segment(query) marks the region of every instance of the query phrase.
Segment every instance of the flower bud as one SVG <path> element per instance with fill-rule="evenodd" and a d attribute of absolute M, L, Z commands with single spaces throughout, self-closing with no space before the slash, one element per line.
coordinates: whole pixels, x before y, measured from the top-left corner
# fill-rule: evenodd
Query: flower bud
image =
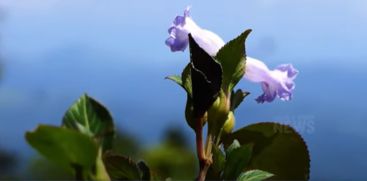
<path fill-rule="evenodd" d="M 231 133 L 234 127 L 235 123 L 235 117 L 233 112 L 231 110 L 228 115 L 227 119 L 224 124 L 223 127 L 223 134 L 227 134 Z"/>
<path fill-rule="evenodd" d="M 219 132 L 227 119 L 230 109 L 229 102 L 226 96 L 223 91 L 220 91 L 220 94 L 216 100 L 208 111 L 208 129 L 210 133 L 214 135 L 218 135 L 220 133 Z"/>

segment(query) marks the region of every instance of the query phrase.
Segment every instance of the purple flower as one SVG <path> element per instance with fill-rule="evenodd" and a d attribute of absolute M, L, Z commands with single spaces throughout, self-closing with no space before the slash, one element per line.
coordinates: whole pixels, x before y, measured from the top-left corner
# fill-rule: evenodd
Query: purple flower
<path fill-rule="evenodd" d="M 201 47 L 209 54 L 213 56 L 217 53 L 220 48 L 226 44 L 219 36 L 212 32 L 201 28 L 193 21 L 189 14 L 190 12 L 190 7 L 187 7 L 184 12 L 184 16 L 176 16 L 170 28 L 168 29 L 169 37 L 166 41 L 166 45 L 170 47 L 171 51 L 175 52 L 176 51 L 183 51 L 187 48 L 188 44 L 188 34 L 191 33 L 191 34 L 200 47 Z"/>
<path fill-rule="evenodd" d="M 294 80 L 299 72 L 290 64 L 284 64 L 279 66 L 273 70 L 271 70 L 261 61 L 250 57 L 246 57 L 246 68 L 244 78 L 252 82 L 260 83 L 264 93 L 255 100 L 259 103 L 272 102 L 277 97 L 284 101 L 291 100 L 293 91 L 295 87 Z M 191 33 L 196 42 L 211 56 L 215 56 L 219 49 L 225 45 L 225 42 L 217 35 L 211 31 L 200 28 L 192 19 L 189 14 L 191 9 L 189 7 L 184 10 L 184 16 L 177 16 L 168 31 L 170 36 L 166 41 L 166 45 L 170 47 L 171 51 L 184 51 L 188 45 L 188 34 Z"/>
<path fill-rule="evenodd" d="M 246 70 L 244 78 L 250 81 L 260 83 L 264 93 L 255 100 L 259 103 L 271 102 L 277 97 L 284 101 L 289 101 L 292 97 L 292 91 L 294 90 L 295 86 L 294 80 L 299 72 L 290 64 L 283 64 L 279 66 L 273 70 L 269 70 L 265 64 L 259 60 L 247 56 L 246 65 Z"/>

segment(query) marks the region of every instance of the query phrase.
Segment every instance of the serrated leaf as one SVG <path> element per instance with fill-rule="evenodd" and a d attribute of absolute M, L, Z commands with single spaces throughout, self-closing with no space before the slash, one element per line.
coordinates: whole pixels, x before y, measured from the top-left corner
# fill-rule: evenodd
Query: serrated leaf
<path fill-rule="evenodd" d="M 112 141 L 115 133 L 113 121 L 111 114 L 109 112 L 102 104 L 85 94 L 77 100 L 68 110 L 65 114 L 63 120 L 63 126 L 72 129 L 76 130 L 84 134 L 94 138 L 100 142 L 104 150 L 111 148 Z"/>
<path fill-rule="evenodd" d="M 241 174 L 237 179 L 237 181 L 261 181 L 269 178 L 273 176 L 275 176 L 274 175 L 268 172 L 260 170 L 250 170 Z"/>
<path fill-rule="evenodd" d="M 216 60 L 218 60 L 222 67 L 223 71 L 223 79 L 222 88 L 227 92 L 225 93 L 230 93 L 235 85 L 236 85 L 243 76 L 245 72 L 245 59 L 246 55 L 245 50 L 245 41 L 251 30 L 247 30 L 244 32 L 236 38 L 230 41 L 224 46 L 219 50 L 216 56 Z"/>
<path fill-rule="evenodd" d="M 222 70 L 220 64 L 216 62 L 213 58 L 198 45 L 189 33 L 190 56 L 191 64 L 191 71 L 192 93 L 192 97 L 194 112 L 195 117 L 200 117 L 206 112 L 216 99 L 218 97 L 221 86 L 222 78 Z"/>
<path fill-rule="evenodd" d="M 76 131 L 65 128 L 58 127 L 45 125 L 40 125 L 34 131 L 28 132 L 25 135 L 27 142 L 40 153 L 47 158 L 52 161 L 54 161 L 64 166 L 76 168 L 81 168 L 81 170 L 91 170 L 94 165 L 96 161 L 98 152 L 98 148 L 94 141 L 89 137 Z"/>
<path fill-rule="evenodd" d="M 253 145 L 249 144 L 247 145 L 243 145 L 238 148 L 233 149 L 233 150 L 228 153 L 226 162 L 225 167 L 223 173 L 223 179 L 228 180 L 233 180 L 237 178 L 240 174 L 247 166 L 251 158 L 252 150 L 252 146 Z"/>
<path fill-rule="evenodd" d="M 109 175 L 112 180 L 140 180 L 141 178 L 141 173 L 139 168 L 137 164 L 130 158 L 126 157 L 110 152 L 106 152 L 103 156 L 103 160 L 107 171 Z"/>
<path fill-rule="evenodd" d="M 232 91 L 231 98 L 231 110 L 234 111 L 242 102 L 247 95 L 249 95 L 249 92 L 245 92 L 240 89 L 239 88 L 236 92 Z"/>
<path fill-rule="evenodd" d="M 242 144 L 254 143 L 253 156 L 249 165 L 247 168 L 265 170 L 276 175 L 271 179 L 278 180 L 307 180 L 309 177 L 310 160 L 307 146 L 302 138 L 294 129 L 289 126 L 276 123 L 257 123 L 245 127 L 230 134 L 224 141 L 224 145 L 229 145 L 235 138 Z"/>

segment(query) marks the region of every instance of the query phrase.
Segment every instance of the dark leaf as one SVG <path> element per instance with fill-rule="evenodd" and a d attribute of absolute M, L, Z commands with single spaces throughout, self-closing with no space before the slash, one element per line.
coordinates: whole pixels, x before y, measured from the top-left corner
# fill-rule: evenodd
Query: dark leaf
<path fill-rule="evenodd" d="M 244 92 L 240 89 L 239 88 L 236 92 L 232 91 L 231 98 L 231 110 L 234 111 L 242 102 L 247 95 L 249 95 L 249 92 Z"/>
<path fill-rule="evenodd" d="M 214 171 L 219 172 L 223 171 L 225 164 L 226 161 L 225 156 L 221 149 L 216 146 L 213 146 L 213 151 L 212 149 L 213 155 L 213 162 L 212 166 L 214 170 Z"/>
<path fill-rule="evenodd" d="M 189 33 L 190 54 L 191 62 L 191 70 L 192 92 L 194 113 L 195 117 L 200 117 L 206 112 L 216 99 L 218 97 L 221 85 L 222 77 L 222 70 L 220 64 L 218 63 L 207 53 L 197 44 Z"/>
<path fill-rule="evenodd" d="M 142 174 L 142 175 L 141 179 L 144 180 L 151 180 L 151 173 L 150 168 L 144 163 L 146 162 L 140 161 L 138 164 L 138 166 Z"/>
<path fill-rule="evenodd" d="M 230 151 L 227 151 L 228 154 L 225 156 L 227 157 L 225 167 L 223 173 L 223 179 L 228 180 L 233 180 L 237 178 L 245 169 L 248 165 L 249 162 L 251 158 L 252 150 L 252 145 L 250 144 L 246 144 L 248 145 L 243 145 Z"/>
<path fill-rule="evenodd" d="M 256 169 L 265 170 L 275 175 L 272 179 L 279 180 L 307 180 L 309 177 L 310 160 L 307 146 L 302 138 L 294 129 L 289 126 L 276 123 L 257 123 L 245 127 L 229 135 L 224 141 L 225 145 L 229 145 L 235 138 L 242 144 L 254 143 L 253 155 L 248 169 Z"/>
<path fill-rule="evenodd" d="M 141 175 L 140 170 L 137 164 L 130 158 L 125 157 L 111 152 L 106 152 L 103 157 L 103 160 L 107 171 L 112 180 L 139 180 L 141 179 Z"/>

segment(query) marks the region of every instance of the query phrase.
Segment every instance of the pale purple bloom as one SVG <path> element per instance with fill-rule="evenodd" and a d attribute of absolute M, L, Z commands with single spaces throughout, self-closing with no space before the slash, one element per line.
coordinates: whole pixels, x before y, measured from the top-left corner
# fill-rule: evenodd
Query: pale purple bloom
<path fill-rule="evenodd" d="M 277 97 L 284 101 L 289 101 L 292 97 L 292 91 L 294 90 L 295 86 L 294 80 L 299 72 L 290 64 L 283 64 L 279 66 L 273 70 L 269 70 L 265 64 L 259 60 L 247 56 L 246 67 L 246 71 L 244 77 L 248 80 L 254 82 L 260 83 L 264 92 L 264 93 L 255 100 L 259 103 L 271 102 Z"/>
<path fill-rule="evenodd" d="M 201 28 L 193 21 L 189 14 L 190 12 L 190 7 L 187 7 L 184 12 L 184 16 L 176 16 L 170 28 L 168 29 L 169 37 L 166 41 L 166 45 L 170 47 L 171 51 L 175 52 L 176 51 L 183 51 L 187 48 L 188 44 L 188 34 L 191 33 L 191 34 L 200 47 L 202 47 L 209 55 L 214 56 L 221 47 L 225 45 L 225 43 L 219 36 L 212 32 Z"/>
<path fill-rule="evenodd" d="M 295 87 L 294 80 L 299 72 L 290 64 L 284 64 L 279 66 L 273 70 L 269 70 L 267 66 L 261 61 L 250 57 L 246 57 L 246 68 L 244 78 L 253 82 L 260 83 L 264 93 L 255 100 L 259 103 L 272 102 L 277 96 L 282 100 L 287 101 L 292 98 L 292 92 Z M 191 33 L 196 42 L 211 56 L 215 56 L 219 49 L 225 45 L 225 42 L 217 35 L 211 31 L 200 28 L 192 19 L 189 14 L 190 7 L 184 11 L 184 16 L 177 16 L 168 31 L 170 35 L 165 44 L 170 47 L 171 51 L 184 51 L 188 45 L 188 34 Z"/>

